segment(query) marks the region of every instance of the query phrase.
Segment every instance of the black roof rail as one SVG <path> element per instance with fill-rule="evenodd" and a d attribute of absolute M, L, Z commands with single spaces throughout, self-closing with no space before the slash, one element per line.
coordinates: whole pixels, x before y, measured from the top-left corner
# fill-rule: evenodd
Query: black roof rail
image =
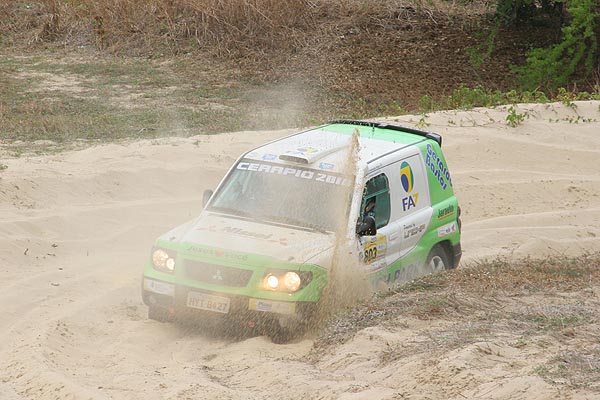
<path fill-rule="evenodd" d="M 424 131 L 416 129 L 388 123 L 384 122 L 378 122 L 358 120 L 351 120 L 342 119 L 338 120 L 334 120 L 327 122 L 330 124 L 349 124 L 353 125 L 366 126 L 376 128 L 386 129 L 408 133 L 414 134 L 436 141 L 441 147 L 442 143 L 442 138 L 439 134 L 427 131 Z"/>

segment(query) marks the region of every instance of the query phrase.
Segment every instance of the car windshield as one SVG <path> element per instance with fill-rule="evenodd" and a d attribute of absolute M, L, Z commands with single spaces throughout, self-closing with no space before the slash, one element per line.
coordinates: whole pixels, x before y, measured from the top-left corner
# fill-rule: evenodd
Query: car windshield
<path fill-rule="evenodd" d="M 319 170 L 259 161 L 243 159 L 236 165 L 212 199 L 209 210 L 250 218 L 262 221 L 281 223 L 323 231 L 336 231 L 343 226 L 350 194 L 351 179 L 327 170 Z"/>

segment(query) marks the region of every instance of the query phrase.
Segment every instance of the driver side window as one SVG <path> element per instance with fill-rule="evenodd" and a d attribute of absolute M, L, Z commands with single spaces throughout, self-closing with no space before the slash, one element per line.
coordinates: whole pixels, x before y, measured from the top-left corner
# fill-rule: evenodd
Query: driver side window
<path fill-rule="evenodd" d="M 390 199 L 388 179 L 385 174 L 380 174 L 370 179 L 366 182 L 362 201 L 361 216 L 363 219 L 369 215 L 374 218 L 378 229 L 388 224 L 390 217 Z"/>

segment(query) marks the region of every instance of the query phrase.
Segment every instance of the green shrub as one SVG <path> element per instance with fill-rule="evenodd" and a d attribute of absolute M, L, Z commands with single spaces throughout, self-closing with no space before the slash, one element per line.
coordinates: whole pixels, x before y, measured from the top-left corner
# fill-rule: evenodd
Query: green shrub
<path fill-rule="evenodd" d="M 540 87 L 548 89 L 555 89 L 559 87 L 568 85 L 575 76 L 586 77 L 590 76 L 598 62 L 598 41 L 595 31 L 599 25 L 600 14 L 597 10 L 596 0 L 564 0 L 569 16 L 567 24 L 562 26 L 562 33 L 560 42 L 547 48 L 534 48 L 528 53 L 526 64 L 522 66 L 512 66 L 512 70 L 516 73 L 521 84 L 524 89 L 532 89 Z"/>

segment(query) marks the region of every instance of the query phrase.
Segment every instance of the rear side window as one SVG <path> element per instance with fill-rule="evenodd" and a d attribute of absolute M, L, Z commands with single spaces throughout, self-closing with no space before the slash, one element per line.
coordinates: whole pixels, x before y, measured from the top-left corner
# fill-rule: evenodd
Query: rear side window
<path fill-rule="evenodd" d="M 377 229 L 388 224 L 390 217 L 390 199 L 388 179 L 385 174 L 380 174 L 370 179 L 366 182 L 361 209 L 363 218 L 369 215 L 375 218 Z"/>

